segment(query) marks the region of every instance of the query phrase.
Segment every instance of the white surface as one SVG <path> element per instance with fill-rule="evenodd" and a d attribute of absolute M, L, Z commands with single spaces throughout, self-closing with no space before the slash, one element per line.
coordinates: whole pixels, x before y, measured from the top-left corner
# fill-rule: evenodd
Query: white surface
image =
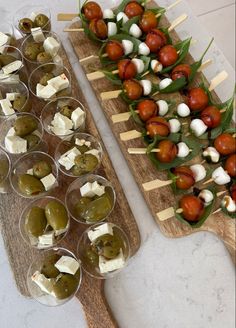
<path fill-rule="evenodd" d="M 106 293 L 108 300 L 121 328 L 223 328 L 235 328 L 234 294 L 235 278 L 234 268 L 228 253 L 221 242 L 214 235 L 207 233 L 200 233 L 184 238 L 172 240 L 163 237 L 151 216 L 121 154 L 118 146 L 114 139 L 88 83 L 84 78 L 84 74 L 77 64 L 78 60 L 75 56 L 70 45 L 62 31 L 64 24 L 55 22 L 57 12 L 74 12 L 77 1 L 73 0 L 55 0 L 51 2 L 44 0 L 39 1 L 46 6 L 50 3 L 53 15 L 53 29 L 60 34 L 90 106 L 97 109 L 93 111 L 106 145 L 111 155 L 116 169 L 138 223 L 142 236 L 142 246 L 138 254 L 131 261 L 129 266 L 115 278 L 106 282 Z M 0 239 L 0 328 L 63 328 L 86 327 L 82 310 L 78 300 L 74 299 L 67 304 L 57 308 L 45 308 L 34 301 L 22 297 L 15 288 L 2 242 Z M 195 13 L 201 15 L 200 19 L 202 23 L 210 26 L 210 35 L 214 35 L 222 51 L 226 51 L 225 55 L 231 60 L 234 48 L 229 40 L 233 41 L 233 15 L 234 7 L 231 0 L 225 0 L 195 1 L 191 0 Z M 218 50 L 213 50 L 213 54 L 220 66 L 211 67 L 207 71 L 210 77 L 214 77 L 214 70 L 226 69 L 231 76 L 228 81 L 229 87 L 221 88 L 221 92 L 226 98 L 233 90 L 233 71 L 229 64 L 225 64 L 223 58 Z M 12 18 L 12 13 L 22 5 L 31 4 L 37 1 L 0 0 L 0 17 Z M 168 14 L 174 18 L 183 12 L 183 5 L 179 5 L 174 12 Z M 187 22 L 177 30 L 185 36 L 190 34 L 186 32 Z M 119 1 L 100 1 L 108 7 Z M 189 27 L 193 26 L 196 19 L 191 17 Z M 201 45 L 202 51 L 209 40 L 205 40 Z M 194 39 L 201 32 L 199 28 L 194 34 Z M 168 1 L 160 0 L 159 4 L 164 5 Z M 197 51 L 197 43 L 192 50 Z M 215 19 L 213 15 L 218 15 L 219 19 Z M 229 16 L 225 14 L 227 7 Z M 224 9 L 217 9 L 226 6 Z"/>

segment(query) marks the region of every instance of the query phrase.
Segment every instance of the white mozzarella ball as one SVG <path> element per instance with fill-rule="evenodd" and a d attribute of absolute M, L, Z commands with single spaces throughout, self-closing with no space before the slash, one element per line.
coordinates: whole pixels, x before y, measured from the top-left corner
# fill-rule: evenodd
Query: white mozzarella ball
<path fill-rule="evenodd" d="M 140 38 L 142 34 L 142 31 L 141 30 L 137 24 L 132 24 L 129 31 L 130 32 L 128 33 L 136 38 Z"/>
<path fill-rule="evenodd" d="M 177 146 L 178 150 L 177 157 L 183 158 L 188 156 L 190 152 L 190 150 L 186 143 L 182 142 L 178 143 Z"/>
<path fill-rule="evenodd" d="M 143 88 L 143 92 L 144 96 L 146 96 L 150 94 L 152 90 L 152 85 L 151 81 L 147 80 L 141 80 L 140 83 L 141 84 Z"/>
<path fill-rule="evenodd" d="M 195 181 L 198 182 L 202 180 L 206 177 L 206 170 L 204 166 L 200 164 L 194 164 L 196 165 L 192 165 L 190 168 L 192 171 L 193 172 Z"/>
<path fill-rule="evenodd" d="M 179 120 L 177 119 L 171 119 L 168 121 L 170 125 L 170 129 L 171 133 L 175 133 L 179 132 L 181 128 L 181 124 Z"/>
<path fill-rule="evenodd" d="M 218 151 L 213 147 L 210 147 L 206 148 L 203 152 L 203 156 L 205 157 L 209 157 L 212 163 L 217 163 L 219 161 L 220 157 L 220 155 Z"/>
<path fill-rule="evenodd" d="M 133 45 L 132 41 L 128 40 L 122 40 L 122 43 L 124 50 L 125 55 L 127 55 L 133 52 L 134 45 Z"/>
<path fill-rule="evenodd" d="M 168 78 L 164 78 L 166 79 L 161 80 L 159 84 L 159 86 L 160 90 L 165 89 L 167 87 L 173 82 L 172 79 Z"/>
<path fill-rule="evenodd" d="M 229 196 L 224 196 L 223 200 L 222 201 L 222 205 L 226 208 L 228 212 L 232 213 L 236 212 L 236 204 L 234 200 Z"/>
<path fill-rule="evenodd" d="M 169 108 L 168 107 L 168 103 L 164 100 L 159 100 L 155 103 L 157 103 L 159 110 L 158 112 L 159 116 L 165 116 L 167 113 Z"/>
<path fill-rule="evenodd" d="M 132 61 L 135 65 L 137 70 L 138 74 L 140 74 L 144 71 L 145 67 L 144 63 L 141 59 L 135 58 L 133 58 Z"/>
<path fill-rule="evenodd" d="M 194 119 L 191 121 L 190 128 L 192 130 L 195 135 L 196 136 L 198 137 L 204 134 L 208 128 L 206 124 L 200 119 Z"/>
<path fill-rule="evenodd" d="M 143 42 L 139 44 L 139 53 L 140 55 L 144 55 L 146 56 L 150 54 L 150 50 L 146 43 L 144 42 Z"/>
<path fill-rule="evenodd" d="M 151 63 L 151 67 L 154 73 L 157 73 L 162 71 L 163 67 L 163 65 L 157 60 L 152 60 Z"/>
<path fill-rule="evenodd" d="M 127 15 L 123 12 L 122 12 L 118 13 L 118 14 L 116 18 L 117 22 L 121 21 L 122 20 L 123 20 L 123 24 L 125 24 L 129 19 Z"/>
<path fill-rule="evenodd" d="M 103 19 L 113 19 L 114 18 L 114 14 L 112 10 L 110 9 L 105 9 L 103 12 Z"/>
<path fill-rule="evenodd" d="M 177 106 L 177 111 L 178 115 L 182 117 L 186 117 L 190 115 L 190 110 L 188 106 L 184 103 L 182 103 Z"/>
<path fill-rule="evenodd" d="M 231 180 L 231 178 L 224 169 L 221 166 L 219 167 L 213 171 L 212 176 L 212 178 L 216 184 L 221 185 L 223 185 L 229 183 Z"/>
<path fill-rule="evenodd" d="M 109 37 L 117 34 L 117 27 L 116 23 L 112 22 L 108 22 L 107 26 L 108 28 L 108 35 Z"/>
<path fill-rule="evenodd" d="M 206 189 L 204 191 L 203 189 L 200 193 L 198 197 L 203 200 L 205 206 L 211 205 L 209 204 L 213 201 L 214 197 L 213 193 L 210 190 Z"/>

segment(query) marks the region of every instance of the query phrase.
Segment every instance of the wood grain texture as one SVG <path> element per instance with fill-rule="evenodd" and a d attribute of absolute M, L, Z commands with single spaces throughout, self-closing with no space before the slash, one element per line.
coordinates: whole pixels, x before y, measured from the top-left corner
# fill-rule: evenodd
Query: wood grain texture
<path fill-rule="evenodd" d="M 32 249 L 25 244 L 20 235 L 18 226 L 21 213 L 23 209 L 30 201 L 19 197 L 13 193 L 10 194 L 1 195 L 0 217 L 1 229 L 9 260 L 17 286 L 21 294 L 25 296 L 29 296 L 26 284 L 26 274 L 29 266 L 37 251 Z M 83 277 L 82 284 L 77 296 L 83 306 L 89 327 L 92 328 L 114 328 L 118 326 L 105 299 L 104 290 L 104 281 L 92 278 L 83 271 Z M 97 173 L 107 178 L 113 185 L 116 191 L 117 199 L 115 207 L 110 216 L 108 221 L 115 223 L 123 229 L 127 233 L 130 243 L 132 255 L 137 251 L 140 245 L 140 235 L 134 218 L 110 160 L 102 142 L 104 153 L 101 166 Z M 72 95 L 83 103 L 87 110 L 86 131 L 101 140 L 100 136 L 83 95 L 64 50 L 63 51 L 63 58 L 65 66 L 68 68 L 72 75 Z M 67 248 L 76 254 L 76 249 L 79 238 L 83 232 L 89 226 L 71 220 L 71 224 L 70 231 L 66 237 L 59 245 Z M 59 179 L 59 187 L 51 194 L 63 200 L 68 186 L 73 180 L 60 174 Z M 55 148 L 60 139 L 56 137 L 52 137 L 46 134 L 44 139 L 48 146 L 50 155 L 54 154 Z M 34 111 L 39 115 L 45 103 L 32 98 Z"/>
<path fill-rule="evenodd" d="M 157 179 L 166 180 L 167 176 L 165 172 L 158 172 L 146 155 L 130 155 L 127 150 L 129 148 L 143 148 L 144 144 L 141 138 L 124 142 L 120 140 L 120 133 L 139 128 L 132 119 L 126 122 L 114 124 L 111 119 L 112 115 L 129 111 L 127 104 L 120 98 L 106 101 L 102 101 L 100 95 L 101 92 L 114 90 L 118 88 L 105 78 L 90 82 L 93 89 L 104 111 L 106 117 L 112 130 L 129 165 L 131 171 L 136 180 L 151 211 L 155 220 L 158 224 L 165 236 L 172 238 L 185 236 L 198 231 L 206 231 L 213 232 L 221 238 L 228 249 L 235 263 L 235 221 L 227 217 L 222 212 L 215 215 L 211 215 L 200 229 L 194 229 L 178 221 L 174 217 L 166 221 L 162 222 L 158 220 L 156 213 L 169 207 L 176 205 L 176 200 L 170 186 L 147 192 L 143 190 L 142 184 Z M 70 32 L 69 38 L 76 54 L 80 60 L 91 55 L 97 55 L 100 46 L 89 40 L 85 34 L 80 32 Z M 91 73 L 102 68 L 98 59 L 92 59 L 81 64 L 86 74 Z M 157 99 L 174 100 L 177 104 L 184 101 L 180 93 L 175 93 L 168 95 L 159 95 L 154 98 Z M 160 20 L 160 26 L 167 27 L 171 25 L 165 16 Z M 175 43 L 180 40 L 175 31 L 171 31 L 171 36 Z M 202 81 L 202 74 L 199 73 L 193 85 L 195 85 Z M 184 62 L 193 63 L 193 59 L 189 53 Z M 80 22 L 74 22 L 70 28 L 76 28 L 80 26 Z M 152 2 L 148 5 L 151 8 L 157 7 L 156 2 Z M 199 163 L 200 158 L 195 158 L 191 163 Z M 213 96 L 216 101 L 220 101 L 213 91 Z M 219 200 L 216 205 L 219 206 Z"/>

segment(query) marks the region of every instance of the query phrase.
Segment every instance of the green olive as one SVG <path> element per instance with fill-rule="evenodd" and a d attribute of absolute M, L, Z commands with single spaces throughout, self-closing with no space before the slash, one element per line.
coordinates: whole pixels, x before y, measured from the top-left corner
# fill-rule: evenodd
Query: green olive
<path fill-rule="evenodd" d="M 13 102 L 13 108 L 19 112 L 29 112 L 31 109 L 31 105 L 29 101 L 27 101 L 27 97 L 25 95 L 21 95 L 17 97 Z"/>
<path fill-rule="evenodd" d="M 44 184 L 43 186 L 42 182 L 33 176 L 28 174 L 22 174 L 24 175 L 19 175 L 18 180 L 18 184 L 20 191 L 24 194 L 28 196 L 36 195 L 40 193 L 45 191 Z"/>
<path fill-rule="evenodd" d="M 33 169 L 33 173 L 36 178 L 41 179 L 48 175 L 52 172 L 52 168 L 50 164 L 47 162 L 45 161 L 41 161 L 35 164 L 34 163 Z"/>
<path fill-rule="evenodd" d="M 44 30 L 49 30 L 49 29 L 45 27 L 49 27 L 50 23 L 50 21 L 48 17 L 46 15 L 42 14 L 38 14 L 35 19 L 34 22 L 34 24 L 38 27 L 44 28 Z"/>
<path fill-rule="evenodd" d="M 75 209 L 76 216 L 80 216 L 79 217 L 83 218 L 86 210 L 87 209 L 87 205 L 92 201 L 92 199 L 88 197 L 83 197 L 81 198 L 80 198 L 78 202 L 75 206 L 75 207 L 74 211 Z"/>
<path fill-rule="evenodd" d="M 118 256 L 120 252 L 120 249 L 122 249 L 123 243 L 121 239 L 116 235 L 114 235 L 106 234 L 99 237 L 95 240 L 94 245 L 97 251 L 98 255 L 101 255 L 108 259 L 112 259 Z"/>
<path fill-rule="evenodd" d="M 46 278 L 56 278 L 60 273 L 60 272 L 55 266 L 56 262 L 60 259 L 60 255 L 56 254 L 53 254 L 45 258 L 44 262 L 40 271 Z"/>
<path fill-rule="evenodd" d="M 27 215 L 25 223 L 25 226 L 28 233 L 36 237 L 43 235 L 47 225 L 47 220 L 46 218 L 44 209 L 36 206 L 34 207 L 32 207 Z"/>
<path fill-rule="evenodd" d="M 84 260 L 89 264 L 93 266 L 98 266 L 99 262 L 99 258 L 98 254 L 93 250 L 94 249 L 88 248 L 85 252 Z"/>
<path fill-rule="evenodd" d="M 45 51 L 40 53 L 37 56 L 37 62 L 40 64 L 44 64 L 52 62 L 52 56 L 46 52 Z"/>
<path fill-rule="evenodd" d="M 108 215 L 112 208 L 112 203 L 110 198 L 108 194 L 106 193 L 99 197 L 87 205 L 87 208 L 84 213 L 84 219 L 88 222 L 97 222 L 101 220 Z"/>
<path fill-rule="evenodd" d="M 74 108 L 70 107 L 72 106 L 67 105 L 65 106 L 64 106 L 60 109 L 60 113 L 65 116 L 69 118 L 70 120 L 73 110 L 74 112 Z"/>
<path fill-rule="evenodd" d="M 9 169 L 9 164 L 7 160 L 5 159 L 0 159 L 0 183 L 5 179 L 8 173 Z"/>
<path fill-rule="evenodd" d="M 58 279 L 56 281 L 53 286 L 53 291 L 57 299 L 65 299 L 69 297 L 75 293 L 77 289 L 79 284 L 79 280 L 75 276 L 68 274 L 62 274 L 62 276 Z"/>
<path fill-rule="evenodd" d="M 80 173 L 80 172 L 82 173 L 78 175 L 80 175 L 88 173 L 94 170 L 98 164 L 98 160 L 97 157 L 91 154 L 82 154 L 75 157 L 75 165 L 73 168 L 73 174 L 77 175 L 76 172 Z"/>
<path fill-rule="evenodd" d="M 46 86 L 48 81 L 53 78 L 54 78 L 54 75 L 51 73 L 45 73 L 41 78 L 39 82 L 40 84 Z"/>
<path fill-rule="evenodd" d="M 67 227 L 68 221 L 69 220 L 67 212 L 64 206 L 59 202 L 55 200 L 53 200 L 48 203 L 45 208 L 45 211 L 48 222 L 52 227 L 55 230 L 59 230 L 64 229 Z"/>
<path fill-rule="evenodd" d="M 15 132 L 17 136 L 22 137 L 26 136 L 26 135 L 30 134 L 36 130 L 38 126 L 38 122 L 37 121 L 34 117 L 28 116 L 21 116 L 23 117 L 18 117 L 15 122 L 14 125 Z"/>
<path fill-rule="evenodd" d="M 29 42 L 25 47 L 24 52 L 25 57 L 30 60 L 35 61 L 37 60 L 37 56 L 43 51 L 44 51 L 44 49 L 42 45 L 42 43 Z"/>
<path fill-rule="evenodd" d="M 37 135 L 31 134 L 28 135 L 22 138 L 26 140 L 27 140 L 27 148 L 28 150 L 34 148 L 39 144 L 40 140 L 40 139 Z"/>
<path fill-rule="evenodd" d="M 4 55 L 5 54 L 0 54 L 0 64 L 2 67 L 7 65 L 15 61 L 17 59 L 14 56 L 6 54 Z"/>
<path fill-rule="evenodd" d="M 35 27 L 34 26 L 34 24 L 32 20 L 28 18 L 24 18 L 20 20 L 19 23 L 19 29 L 24 33 L 31 33 L 31 28 Z"/>

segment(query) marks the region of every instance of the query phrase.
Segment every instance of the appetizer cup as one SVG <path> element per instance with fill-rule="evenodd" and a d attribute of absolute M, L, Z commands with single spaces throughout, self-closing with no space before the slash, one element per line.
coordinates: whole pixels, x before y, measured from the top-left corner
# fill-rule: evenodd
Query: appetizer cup
<path fill-rule="evenodd" d="M 65 66 L 58 64 L 52 63 L 48 63 L 39 66 L 35 69 L 32 72 L 29 77 L 29 89 L 32 94 L 39 99 L 49 102 L 59 97 L 69 96 L 71 92 L 71 76 L 68 70 Z M 56 92 L 52 95 L 47 94 L 47 97 L 43 96 L 39 96 L 39 92 L 37 92 L 37 85 L 40 84 L 44 86 L 44 87 L 47 86 L 47 78 L 48 74 L 52 75 L 51 78 L 59 76 L 64 74 L 68 80 L 69 84 L 68 87 L 60 91 Z M 42 80 L 45 80 L 43 84 Z"/>
<path fill-rule="evenodd" d="M 0 69 L 0 82 L 4 83 L 19 82 L 21 79 L 26 85 L 28 80 L 24 65 L 23 58 L 21 51 L 17 48 L 12 46 L 7 45 L 7 46 L 2 47 L 1 61 L 2 71 L 1 73 L 1 66 Z M 17 65 L 15 71 L 8 73 L 10 74 L 4 73 L 3 67 L 17 61 Z"/>
<path fill-rule="evenodd" d="M 72 138 L 70 137 L 66 137 L 60 142 L 56 148 L 55 153 L 55 159 L 60 170 L 64 175 L 75 178 L 79 176 L 83 176 L 89 173 L 93 173 L 98 170 L 101 164 L 102 156 L 103 152 L 102 147 L 100 143 L 96 138 L 89 134 L 83 133 L 75 133 Z M 78 165 L 80 165 L 78 158 L 70 162 L 69 155 L 73 152 L 74 148 L 78 149 L 78 154 L 81 154 L 81 165 L 83 166 L 81 172 Z M 89 149 L 97 150 L 97 156 L 92 156 L 90 160 L 87 164 L 87 169 L 84 164 L 84 158 L 85 160 L 84 153 L 86 156 L 86 151 L 89 151 Z M 77 140 L 82 140 L 86 143 L 91 145 L 89 147 L 85 146 L 79 146 L 74 142 Z M 69 166 L 67 166 L 67 161 L 69 161 Z M 83 151 L 83 147 L 85 147 L 85 152 Z"/>
<path fill-rule="evenodd" d="M 64 203 L 60 200 L 54 197 L 46 196 L 48 197 L 42 197 L 32 202 L 23 210 L 19 223 L 20 232 L 23 239 L 29 246 L 39 249 L 46 249 L 54 247 L 58 243 L 64 239 L 67 234 L 69 230 L 70 224 L 70 219 L 69 214 L 65 207 Z"/>
<path fill-rule="evenodd" d="M 14 110 L 15 113 L 20 112 L 30 112 L 32 107 L 31 102 L 29 98 L 29 91 L 26 85 L 22 82 L 13 82 L 8 84 L 0 82 L 0 92 L 2 99 L 6 99 L 6 97 L 10 101 L 12 106 L 13 110 L 8 110 L 3 110 L 3 109 L 0 102 L 0 119 L 2 118 L 3 119 L 8 117 L 12 115 L 14 115 L 13 111 Z"/>
<path fill-rule="evenodd" d="M 10 190 L 10 186 L 9 177 L 11 169 L 11 162 L 9 157 L 7 153 L 0 149 L 0 193 L 8 193 Z"/>
<path fill-rule="evenodd" d="M 110 214 L 113 210 L 115 205 L 116 200 L 116 196 L 115 191 L 111 183 L 106 179 L 98 175 L 89 174 L 85 176 L 80 178 L 79 178 L 72 182 L 67 191 L 65 199 L 66 206 L 72 218 L 77 221 L 84 224 L 92 224 L 104 221 Z"/>
<path fill-rule="evenodd" d="M 82 276 L 82 271 L 80 266 L 80 262 L 73 253 L 68 250 L 64 248 L 59 248 L 55 247 L 55 248 L 38 252 L 28 270 L 27 275 L 27 282 L 28 290 L 30 294 L 35 300 L 44 305 L 49 306 L 56 306 L 64 304 L 70 300 L 75 296 L 79 289 L 81 284 Z M 53 265 L 62 257 L 70 257 L 73 262 L 78 262 L 79 266 L 75 274 L 71 274 L 60 271 Z M 41 277 L 38 275 L 41 273 Z M 38 280 L 39 284 L 36 283 Z M 43 289 L 38 286 L 40 285 Z M 41 280 L 43 282 L 40 284 Z"/>
<path fill-rule="evenodd" d="M 31 152 L 21 157 L 14 163 L 10 177 L 11 186 L 16 193 L 20 196 L 26 198 L 36 198 L 43 197 L 50 193 L 54 188 L 58 186 L 58 169 L 56 164 L 53 158 L 49 155 L 45 153 L 38 151 L 34 151 L 36 152 Z"/>
<path fill-rule="evenodd" d="M 100 279 L 105 279 L 114 277 L 118 273 L 126 266 L 130 256 L 130 244 L 126 233 L 118 226 L 112 223 L 99 223 L 88 228 L 82 235 L 78 243 L 77 250 L 78 257 L 81 259 L 82 267 L 86 273 L 95 278 Z M 98 235 L 97 239 L 94 232 Z"/>
<path fill-rule="evenodd" d="M 62 139 L 71 136 L 80 131 L 84 131 L 85 127 L 86 115 L 86 111 L 82 103 L 78 100 L 74 98 L 70 97 L 61 97 L 46 104 L 41 113 L 40 117 L 43 124 L 44 130 L 51 135 L 55 136 L 55 135 Z M 73 128 L 68 130 L 60 129 L 52 129 L 52 123 L 56 114 L 59 113 L 63 114 L 65 116 L 65 120 L 69 122 L 68 119 L 72 120 L 71 119 L 71 112 L 68 117 L 67 113 L 64 114 L 63 109 L 67 109 L 66 108 L 74 110 L 78 108 L 83 111 L 83 116 L 76 128 L 72 127 Z M 73 121 L 71 121 L 71 125 L 74 125 Z M 53 133 L 57 130 L 57 134 Z"/>

